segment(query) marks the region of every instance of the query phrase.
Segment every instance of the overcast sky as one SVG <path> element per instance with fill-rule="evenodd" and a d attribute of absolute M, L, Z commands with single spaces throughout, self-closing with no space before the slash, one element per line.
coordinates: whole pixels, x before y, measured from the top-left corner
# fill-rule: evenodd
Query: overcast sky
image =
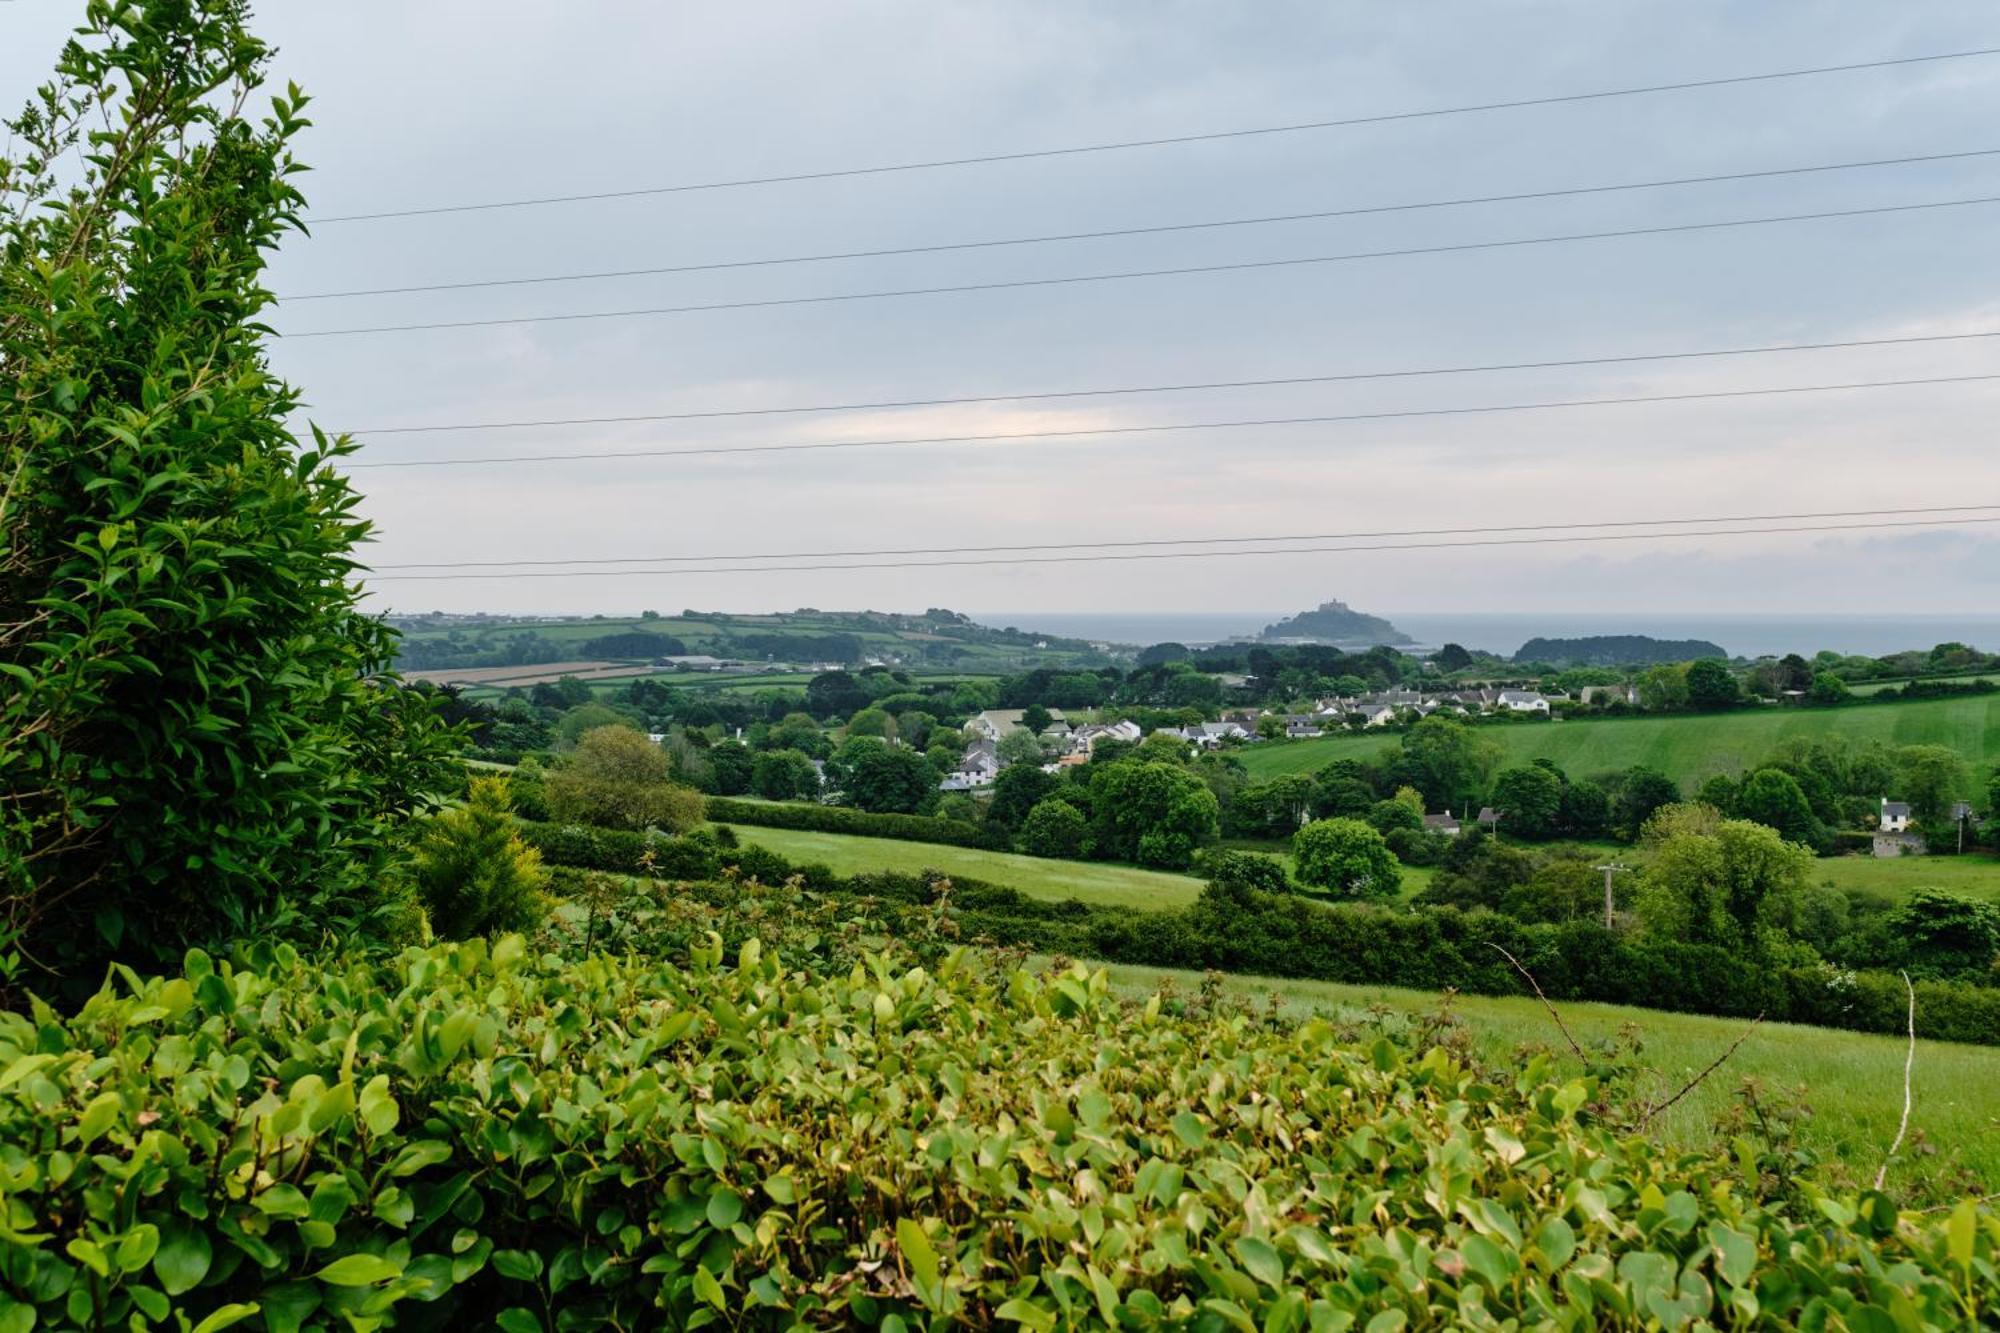
<path fill-rule="evenodd" d="M 740 178 L 1187 134 L 2000 46 L 1991 3 L 1190 3 L 540 4 L 266 3 L 258 24 L 282 49 L 274 72 L 313 95 L 307 191 L 319 216 Z M 272 356 L 329 429 L 733 409 L 1312 375 L 2000 329 L 2000 205 L 1211 275 L 824 304 L 278 342 Z M 377 562 L 715 555 L 1335 533 L 2000 502 L 1999 384 L 1967 385 L 1317 425 L 819 452 L 360 471 Z M 2000 147 L 2000 56 L 1762 84 L 1069 157 L 523 209 L 320 225 L 276 259 L 280 294 L 692 264 L 1321 210 Z M 831 608 L 1087 611 L 1304 607 L 1334 596 L 1369 610 L 1990 611 L 2000 526 L 1920 531 L 1118 563 L 377 584 L 394 609 L 545 611 Z M 1245 261 L 2000 195 L 2000 157 L 1863 171 L 1142 237 L 486 290 L 287 303 L 273 318 L 283 331 L 741 301 Z M 359 461 L 1004 433 L 1369 412 L 2000 372 L 1998 340 L 1350 384 L 686 422 L 371 437 Z M 21 0 L 0 7 L 0 89 L 12 105 L 42 76 L 77 5 Z"/>

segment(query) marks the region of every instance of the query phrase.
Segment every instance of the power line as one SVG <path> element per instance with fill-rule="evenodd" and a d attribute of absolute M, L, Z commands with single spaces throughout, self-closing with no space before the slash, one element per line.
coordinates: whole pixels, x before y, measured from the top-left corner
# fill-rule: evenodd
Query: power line
<path fill-rule="evenodd" d="M 1662 361 L 1923 344 L 2000 337 L 2000 329 L 1974 332 L 1750 346 L 1580 358 L 1400 369 L 1254 379 L 1212 381 L 810 405 L 707 410 L 591 417 L 448 423 L 353 429 L 341 433 L 357 436 L 375 436 L 644 423 L 951 406 L 1289 386 L 1546 369 L 1592 367 Z"/>
<path fill-rule="evenodd" d="M 389 574 L 365 582 L 410 581 L 451 581 L 611 577 L 654 574 L 691 575 L 787 573 L 974 566 L 1090 563 L 1190 559 L 1215 559 L 1283 555 L 1549 545 L 1682 538 L 1956 526 L 2000 522 L 2000 518 L 1981 518 L 1844 523 L 1783 527 L 1764 527 L 1544 537 L 1502 538 L 1447 542 L 1419 542 L 1220 551 L 1115 553 L 932 561 L 897 561 L 828 565 L 768 565 L 671 570 L 604 569 L 491 573 Z"/>
<path fill-rule="evenodd" d="M 2000 503 L 1794 513 L 1711 516 L 1682 518 L 1279 535 L 1244 537 L 1212 537 L 804 552 L 742 553 L 702 556 L 661 556 L 399 563 L 369 566 L 377 570 L 460 569 L 713 562 L 720 560 L 795 560 L 983 554 L 1036 551 L 1112 550 L 1145 547 L 1212 545 L 1476 535 L 1530 531 L 1556 531 L 1697 525 L 1701 524 L 1779 522 L 1948 513 L 2000 509 Z"/>
<path fill-rule="evenodd" d="M 2000 379 L 2000 372 L 1966 375 L 1649 395 L 1288 417 L 950 436 L 732 446 L 700 446 L 685 448 L 347 463 L 348 470 L 581 461 L 638 458 L 714 456 L 1070 438 L 1082 436 L 1150 434 L 1237 428 L 1343 423 L 1605 406 L 1645 404 L 1966 383 Z"/>
<path fill-rule="evenodd" d="M 1665 179 L 1227 219 L 874 249 L 563 274 L 461 281 L 282 295 L 282 303 L 579 282 L 914 255 L 1235 228 L 1509 202 L 1518 202 L 1940 162 L 1994 156 L 2000 149 L 1986 149 Z"/>
<path fill-rule="evenodd" d="M 1363 115 L 1343 118 L 1053 148 L 981 154 L 960 157 L 628 189 L 388 210 L 313 218 L 313 226 L 624 199 L 1064 157 L 1343 128 L 1758 83 L 1977 58 L 2000 53 L 1997 47 L 1933 53 L 1915 56 L 1464 105 Z"/>
<path fill-rule="evenodd" d="M 601 311 L 394 324 L 311 330 L 277 335 L 288 341 L 328 337 L 461 329 L 815 305 L 856 301 L 914 297 L 1286 268 L 1311 265 L 1513 248 L 1902 213 L 2000 203 L 2000 195 L 1896 205 L 1496 240 L 1203 265 L 780 298 Z"/>

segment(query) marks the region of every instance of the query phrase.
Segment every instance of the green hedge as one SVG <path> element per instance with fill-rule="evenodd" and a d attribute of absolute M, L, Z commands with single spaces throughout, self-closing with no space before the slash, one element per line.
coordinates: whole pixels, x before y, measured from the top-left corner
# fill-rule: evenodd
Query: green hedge
<path fill-rule="evenodd" d="M 1211 885 L 1194 906 L 1176 911 L 1144 912 L 1030 897 L 1010 888 L 951 876 L 951 901 L 970 938 L 1122 963 L 1497 995 L 1526 994 L 1520 975 L 1494 945 L 1524 961 L 1550 997 L 1710 1015 L 1749 1017 L 1892 1035 L 1906 1030 L 1908 993 L 1894 973 L 1818 967 L 1774 968 L 1713 945 L 1647 942 L 1585 921 L 1556 925 L 1523 923 L 1500 914 L 1443 908 L 1418 910 L 1332 903 L 1296 894 Z M 522 835 L 550 864 L 687 881 L 710 879 L 727 870 L 774 885 L 795 877 L 815 892 L 877 897 L 908 905 L 929 904 L 945 876 L 884 873 L 842 878 L 822 864 L 801 865 L 758 847 L 722 848 L 702 835 L 679 839 L 604 829 L 523 824 Z M 2000 1046 L 2000 988 L 1956 982 L 1918 981 L 1917 1029 L 1921 1037 Z"/>
<path fill-rule="evenodd" d="M 764 803 L 712 796 L 706 799 L 708 819 L 713 822 L 865 836 L 944 845 L 1005 850 L 1008 844 L 1004 832 L 927 816 L 873 813 L 853 808 L 800 803 Z"/>
<path fill-rule="evenodd" d="M 1025 1328 L 1368 1329 L 1507 1327 L 1961 1328 L 2000 1309 L 2000 1217 L 1969 1200 L 1946 1215 L 1900 1214 L 1890 1199 L 1760 1170 L 1751 1140 L 1732 1153 L 1673 1156 L 1601 1123 L 1601 1086 L 1552 1080 L 1539 1058 L 1488 1082 L 1438 1048 L 1417 1058 L 1385 1037 L 1359 1048 L 1324 1021 L 1293 1027 L 1116 1002 L 1101 974 L 997 974 L 957 952 L 928 972 L 879 958 L 818 976 L 748 942 L 733 967 L 705 946 L 683 968 L 639 955 L 568 963 L 508 939 L 411 949 L 394 958 L 302 957 L 282 945 L 233 964 L 191 954 L 183 976 L 117 979 L 76 1014 L 0 1014 L 0 1318 L 6 1328 L 353 1329 Z"/>

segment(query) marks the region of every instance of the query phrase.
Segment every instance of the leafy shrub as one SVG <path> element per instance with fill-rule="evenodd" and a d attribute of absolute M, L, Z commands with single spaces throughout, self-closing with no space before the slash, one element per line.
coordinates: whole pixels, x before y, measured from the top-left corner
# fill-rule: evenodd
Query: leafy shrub
<path fill-rule="evenodd" d="M 546 880 L 539 853 L 522 842 L 508 801 L 506 784 L 497 779 L 474 777 L 465 806 L 431 815 L 417 828 L 410 874 L 435 931 L 449 939 L 533 927 L 545 908 L 541 893 Z"/>
<path fill-rule="evenodd" d="M 304 97 L 288 92 L 245 119 L 232 106 L 255 100 L 270 50 L 244 28 L 243 7 L 206 1 L 172 6 L 94 6 L 29 111 L 8 126 L 0 179 L 0 757 L 0 959 L 25 957 L 91 985 L 107 957 L 171 959 L 191 940 L 243 932 L 368 930 L 404 816 L 450 791 L 453 741 L 426 698 L 380 678 L 394 656 L 396 634 L 357 605 L 354 550 L 370 531 L 340 463 L 352 442 L 292 433 L 299 393 L 271 374 L 262 331 L 273 301 L 262 270 L 303 209 L 290 142 L 304 126 Z"/>
<path fill-rule="evenodd" d="M 1382 835 L 1365 822 L 1345 818 L 1330 818 L 1309 824 L 1295 835 L 1292 843 L 1296 875 L 1301 883 L 1324 889 L 1339 896 L 1357 898 L 1394 898 L 1400 888 L 1400 870 Z"/>
<path fill-rule="evenodd" d="M 657 827 L 670 832 L 683 832 L 701 823 L 703 809 L 701 794 L 670 781 L 668 756 L 644 734 L 616 725 L 592 728 L 581 737 L 573 754 L 546 781 L 548 810 L 554 819 L 636 830 Z"/>
<path fill-rule="evenodd" d="M 1807 1177 L 1798 1208 L 1726 1154 L 1670 1155 L 1597 1121 L 1595 1081 L 1553 1082 L 1541 1056 L 1490 1082 L 1437 1047 L 1419 1054 L 1385 1037 L 1359 1048 L 1322 1020 L 1291 1029 L 1116 1001 L 1101 973 L 1007 974 L 991 980 L 960 951 L 923 970 L 880 957 L 800 972 L 751 939 L 728 966 L 720 942 L 692 947 L 683 968 L 633 955 L 571 964 L 508 939 L 412 949 L 393 959 L 304 959 L 283 945 L 232 964 L 192 953 L 182 976 L 122 981 L 74 1016 L 0 1014 L 0 1161 L 12 1217 L 0 1282 L 39 1327 L 262 1318 L 267 1326 L 566 1327 L 837 1326 L 1382 1328 L 1546 1324 L 1558 1311 L 1590 1325 L 1957 1328 L 2000 1303 L 2000 1216 L 1968 1200 L 1944 1217 L 1902 1213 L 1882 1194 L 1832 1193 Z"/>
<path fill-rule="evenodd" d="M 1022 826 L 1019 838 L 1020 849 L 1027 854 L 1046 858 L 1073 859 L 1086 855 L 1089 839 L 1088 821 L 1076 806 L 1066 801 L 1050 798 L 1037 803 L 1030 811 Z"/>

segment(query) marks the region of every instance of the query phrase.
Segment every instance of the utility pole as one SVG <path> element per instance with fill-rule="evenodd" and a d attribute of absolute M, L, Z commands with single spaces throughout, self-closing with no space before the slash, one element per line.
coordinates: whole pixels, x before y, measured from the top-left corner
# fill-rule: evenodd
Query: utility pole
<path fill-rule="evenodd" d="M 1607 930 L 1613 927 L 1614 908 L 1613 879 L 1616 873 L 1629 871 L 1630 868 L 1618 863 L 1609 863 L 1594 867 L 1604 874 L 1604 923 Z"/>

